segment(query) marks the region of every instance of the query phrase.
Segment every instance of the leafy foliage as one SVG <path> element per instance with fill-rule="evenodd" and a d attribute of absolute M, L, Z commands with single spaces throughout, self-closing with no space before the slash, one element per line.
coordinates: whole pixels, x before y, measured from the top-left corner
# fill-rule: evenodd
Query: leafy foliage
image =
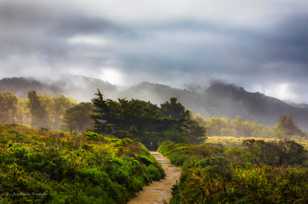
<path fill-rule="evenodd" d="M 92 102 L 94 106 L 94 113 L 93 117 L 95 122 L 95 131 L 107 134 L 112 134 L 121 137 L 132 137 L 136 138 L 151 149 L 156 149 L 160 142 L 166 140 L 171 140 L 176 142 L 199 143 L 204 135 L 204 129 L 196 122 L 192 120 L 190 112 L 186 110 L 184 106 L 178 102 L 176 98 L 171 98 L 171 100 L 163 104 L 159 107 L 149 102 L 138 100 L 134 100 L 119 99 L 117 102 L 109 99 L 105 100 L 101 92 L 99 90 Z"/>
<path fill-rule="evenodd" d="M 119 204 L 124 203 L 145 185 L 154 180 L 158 180 L 164 176 L 163 170 L 155 160 L 149 153 L 144 146 L 129 139 L 120 139 L 113 137 L 103 136 L 99 134 L 91 132 L 76 136 L 60 132 L 42 130 L 38 131 L 21 126 L 13 125 L 0 125 L 0 203 L 102 203 L 111 204 L 115 203 Z"/>
<path fill-rule="evenodd" d="M 184 204 L 223 203 L 299 203 L 303 204 L 308 202 L 308 162 L 307 153 L 300 144 L 290 141 L 282 141 L 278 143 L 273 142 L 269 143 L 251 140 L 244 142 L 241 146 L 226 147 L 222 145 L 213 144 L 191 145 L 166 142 L 160 146 L 159 151 L 170 158 L 171 162 L 182 167 L 183 171 L 180 182 L 174 187 L 173 192 L 172 204 Z"/>

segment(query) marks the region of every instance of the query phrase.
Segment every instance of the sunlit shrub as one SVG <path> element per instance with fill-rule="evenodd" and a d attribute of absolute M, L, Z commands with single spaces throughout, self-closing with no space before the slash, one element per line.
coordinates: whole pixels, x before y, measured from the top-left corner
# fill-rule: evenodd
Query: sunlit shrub
<path fill-rule="evenodd" d="M 90 132 L 78 136 L 55 132 L 47 131 L 38 131 L 21 126 L 11 125 L 0 126 L 0 203 L 94 203 L 119 204 L 124 203 L 145 185 L 152 181 L 157 180 L 163 177 L 163 170 L 149 153 L 144 146 L 130 139 L 119 139 Z M 62 135 L 58 138 L 54 135 Z"/>
<path fill-rule="evenodd" d="M 164 155 L 168 156 L 173 163 L 182 166 L 183 171 L 180 181 L 173 189 L 173 197 L 170 204 L 192 204 L 219 203 L 295 203 L 304 204 L 308 202 L 308 169 L 304 166 L 307 153 L 301 146 L 293 142 L 288 141 L 284 141 L 277 143 L 270 143 L 250 141 L 246 141 L 242 146 L 230 147 L 225 147 L 214 145 L 195 145 L 175 144 L 170 142 L 166 142 L 161 145 L 159 149 Z"/>

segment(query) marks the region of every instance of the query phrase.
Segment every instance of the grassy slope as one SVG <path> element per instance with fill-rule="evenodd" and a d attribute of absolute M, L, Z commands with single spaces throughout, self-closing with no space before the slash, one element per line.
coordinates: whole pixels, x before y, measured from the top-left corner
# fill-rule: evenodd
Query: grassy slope
<path fill-rule="evenodd" d="M 159 165 L 149 153 L 144 146 L 129 139 L 122 140 L 110 137 L 104 137 L 91 132 L 81 136 L 75 136 L 58 132 L 37 131 L 26 127 L 13 125 L 0 125 L 0 203 L 33 203 L 34 201 L 40 203 L 104 203 L 108 204 L 117 203 L 124 203 L 145 185 L 150 182 L 162 178 L 164 173 Z"/>

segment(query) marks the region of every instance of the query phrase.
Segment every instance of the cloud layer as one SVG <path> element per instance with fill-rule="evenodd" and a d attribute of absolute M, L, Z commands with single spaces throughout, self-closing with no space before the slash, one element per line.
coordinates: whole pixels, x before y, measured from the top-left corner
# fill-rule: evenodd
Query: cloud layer
<path fill-rule="evenodd" d="M 184 86 L 184 84 L 194 84 L 205 85 L 209 79 L 218 79 L 241 85 L 253 91 L 260 91 L 282 99 L 308 103 L 308 93 L 305 85 L 308 80 L 308 26 L 308 2 L 304 0 L 255 0 L 239 1 L 218 0 L 214 2 L 209 0 L 142 0 L 121 1 L 117 0 L 69 0 L 65 1 L 29 0 L 0 0 L 0 77 L 13 76 L 28 76 L 47 77 L 70 73 L 93 76 L 123 85 L 147 80 L 177 86 Z"/>

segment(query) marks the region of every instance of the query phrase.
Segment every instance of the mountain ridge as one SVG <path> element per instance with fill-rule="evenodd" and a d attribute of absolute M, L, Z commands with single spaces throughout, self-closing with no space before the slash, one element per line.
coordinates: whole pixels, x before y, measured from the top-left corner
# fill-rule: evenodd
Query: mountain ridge
<path fill-rule="evenodd" d="M 63 78 L 47 82 L 29 78 L 5 78 L 0 80 L 0 91 L 11 91 L 24 96 L 31 90 L 54 95 L 59 94 L 67 95 L 81 101 L 86 101 L 92 98 L 97 88 L 102 89 L 106 97 L 111 98 L 134 98 L 149 101 L 158 104 L 163 103 L 171 97 L 175 97 L 192 111 L 200 113 L 207 116 L 221 116 L 234 117 L 238 116 L 246 119 L 255 120 L 267 124 L 274 124 L 282 114 L 292 115 L 301 128 L 308 129 L 308 104 L 302 104 L 294 105 L 258 92 L 249 92 L 242 87 L 232 84 L 220 82 L 214 82 L 206 89 L 202 92 L 177 88 L 162 84 L 147 82 L 142 82 L 133 86 L 127 87 L 118 87 L 102 80 L 89 77 L 71 75 Z"/>

